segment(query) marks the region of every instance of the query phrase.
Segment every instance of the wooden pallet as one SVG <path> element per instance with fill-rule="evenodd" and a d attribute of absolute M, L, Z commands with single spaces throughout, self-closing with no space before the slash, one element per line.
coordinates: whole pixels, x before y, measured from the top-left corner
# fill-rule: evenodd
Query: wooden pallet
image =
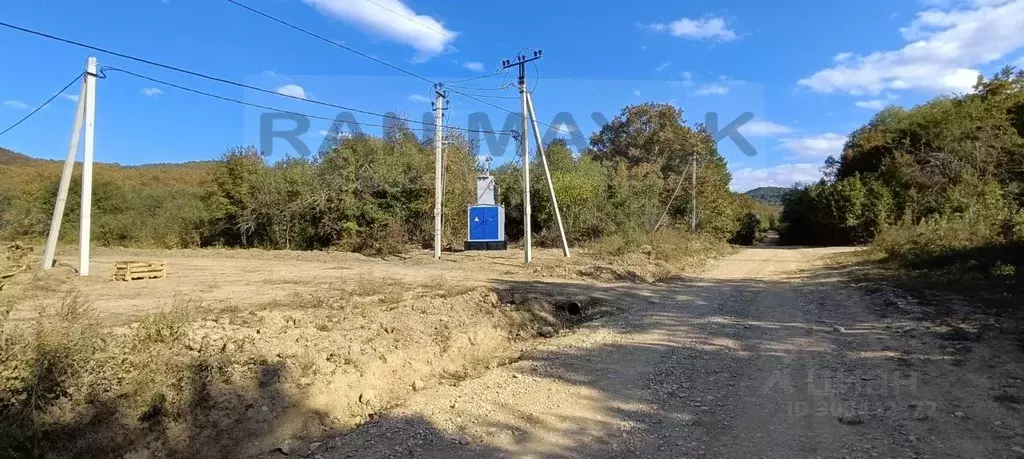
<path fill-rule="evenodd" d="M 120 281 L 129 281 L 151 279 L 160 279 L 166 277 L 166 267 L 164 262 L 156 261 L 147 262 L 137 261 L 119 261 L 115 263 L 115 267 L 113 279 Z"/>

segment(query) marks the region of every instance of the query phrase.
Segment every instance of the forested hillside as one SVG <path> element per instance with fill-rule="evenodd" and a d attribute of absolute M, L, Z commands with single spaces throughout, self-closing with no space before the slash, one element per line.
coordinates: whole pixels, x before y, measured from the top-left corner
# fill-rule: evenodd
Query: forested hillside
<path fill-rule="evenodd" d="M 97 163 L 94 181 L 93 238 L 101 245 L 144 247 L 254 247 L 279 249 L 335 249 L 377 254 L 399 252 L 410 246 L 427 246 L 433 238 L 433 140 L 420 141 L 407 126 L 398 122 L 386 128 L 383 137 L 364 136 L 339 139 L 335 145 L 309 158 L 287 158 L 272 164 L 253 147 L 230 148 L 218 162 L 130 167 Z M 648 244 L 656 228 L 683 234 L 688 227 L 692 209 L 688 168 L 692 154 L 698 155 L 697 211 L 699 232 L 708 238 L 748 245 L 762 238 L 773 211 L 750 198 L 730 192 L 727 165 L 708 133 L 685 124 L 682 110 L 662 103 L 630 106 L 591 139 L 591 148 L 574 153 L 561 141 L 552 142 L 547 153 L 571 244 L 582 244 L 601 240 L 621 250 Z M 10 152 L 0 154 L 0 239 L 38 240 L 46 236 L 60 174 L 61 162 L 36 160 Z M 460 248 L 465 234 L 466 205 L 471 204 L 477 171 L 475 147 L 453 131 L 446 152 L 444 245 Z M 517 161 L 497 168 L 502 203 L 507 207 L 507 232 L 512 242 L 522 238 L 521 175 Z M 553 245 L 557 243 L 557 230 L 542 175 L 533 175 L 534 230 L 539 243 Z M 75 174 L 60 240 L 76 243 L 80 184 Z"/>
<path fill-rule="evenodd" d="M 893 260 L 914 268 L 952 268 L 1012 279 L 1020 271 L 1024 243 L 1024 74 L 1010 66 L 988 79 L 980 78 L 972 94 L 940 97 L 912 109 L 889 108 L 877 114 L 869 123 L 852 133 L 840 158 L 826 161 L 826 176 L 821 182 L 787 194 L 782 218 L 782 241 L 794 244 L 863 244 L 872 242 Z"/>
<path fill-rule="evenodd" d="M 748 191 L 742 194 L 744 194 L 751 197 L 760 202 L 774 206 L 782 206 L 784 196 L 791 190 L 791 188 L 775 187 L 760 187 Z"/>

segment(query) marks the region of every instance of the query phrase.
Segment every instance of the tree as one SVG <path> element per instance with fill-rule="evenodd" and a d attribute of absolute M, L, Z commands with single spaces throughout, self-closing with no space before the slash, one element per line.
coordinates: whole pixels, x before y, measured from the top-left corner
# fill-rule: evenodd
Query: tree
<path fill-rule="evenodd" d="M 729 190 L 730 177 L 725 160 L 718 152 L 712 135 L 703 126 L 691 127 L 684 125 L 683 110 L 667 104 L 647 103 L 626 108 L 591 138 L 592 156 L 616 172 L 614 176 L 621 180 L 628 175 L 618 170 L 620 164 L 629 170 L 636 169 L 643 172 L 634 175 L 651 185 L 649 175 L 653 172 L 660 176 L 660 195 L 657 199 L 662 209 L 667 205 L 674 221 L 682 221 L 697 212 L 699 231 L 725 239 L 736 229 L 736 216 L 732 194 Z M 690 176 L 688 172 L 694 156 L 697 160 L 697 208 L 695 209 L 688 193 L 678 196 L 675 191 L 683 186 L 689 187 Z M 649 219 L 644 215 L 635 215 L 632 220 L 644 222 Z M 647 227 L 649 231 L 657 221 L 656 217 Z"/>

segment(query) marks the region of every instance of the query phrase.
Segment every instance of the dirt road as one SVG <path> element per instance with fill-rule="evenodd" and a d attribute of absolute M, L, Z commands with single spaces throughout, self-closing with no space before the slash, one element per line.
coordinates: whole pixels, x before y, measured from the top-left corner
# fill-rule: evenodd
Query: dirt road
<path fill-rule="evenodd" d="M 928 308 L 909 300 L 851 285 L 846 273 L 827 266 L 823 258 L 844 249 L 754 248 L 722 260 L 695 279 L 655 285 L 618 284 L 614 285 L 516 281 L 507 283 L 538 290 L 575 291 L 630 306 L 630 313 L 606 318 L 549 341 L 520 361 L 456 385 L 429 388 L 351 433 L 313 443 L 315 456 L 326 457 L 835 457 L 1024 457 L 1024 418 L 1018 410 L 1024 375 L 1019 345 L 997 335 L 982 341 L 963 328 L 954 333 L 927 315 Z"/>

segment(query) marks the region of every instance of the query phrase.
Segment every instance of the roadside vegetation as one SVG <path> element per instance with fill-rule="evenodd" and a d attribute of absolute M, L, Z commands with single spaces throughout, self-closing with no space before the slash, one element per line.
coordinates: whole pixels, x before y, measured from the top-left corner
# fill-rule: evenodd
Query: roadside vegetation
<path fill-rule="evenodd" d="M 821 182 L 793 190 L 785 196 L 781 220 L 781 235 L 783 243 L 821 245 L 871 244 L 884 260 L 919 273 L 928 273 L 939 278 L 971 282 L 984 280 L 1003 287 L 1019 286 L 1024 270 L 1024 115 L 1024 72 L 1008 67 L 988 79 L 980 78 L 973 93 L 939 98 L 910 109 L 891 107 L 880 112 L 866 125 L 852 133 L 840 158 L 829 158 L 825 165 L 826 176 Z"/>
<path fill-rule="evenodd" d="M 431 245 L 433 234 L 433 140 L 419 140 L 404 123 L 391 123 L 381 137 L 365 136 L 341 138 L 312 157 L 288 157 L 272 163 L 254 147 L 231 148 L 217 161 L 177 165 L 123 166 L 103 164 L 96 167 L 94 186 L 93 236 L 99 245 L 148 248 L 226 247 L 305 250 L 342 250 L 380 256 Z M 681 109 L 665 104 L 645 104 L 628 107 L 592 138 L 590 148 L 575 153 L 557 139 L 546 148 L 570 243 L 581 246 L 611 236 L 638 248 L 652 243 L 656 231 L 688 226 L 692 212 L 697 212 L 698 232 L 705 237 L 742 244 L 755 244 L 769 223 L 773 210 L 729 189 L 731 177 L 714 141 L 702 127 L 686 125 Z M 33 160 L 7 151 L 0 155 L 0 240 L 41 241 L 47 233 L 59 178 L 60 162 Z M 451 131 L 445 159 L 444 246 L 459 250 L 465 237 L 465 207 L 474 201 L 477 146 Z M 513 160 L 495 170 L 507 216 L 507 233 L 512 243 L 522 239 L 521 166 Z M 541 245 L 558 245 L 557 227 L 542 176 L 532 177 L 534 239 Z M 62 243 L 77 243 L 78 177 L 73 180 L 61 234 Z M 698 156 L 697 208 L 690 203 L 690 155 Z"/>

